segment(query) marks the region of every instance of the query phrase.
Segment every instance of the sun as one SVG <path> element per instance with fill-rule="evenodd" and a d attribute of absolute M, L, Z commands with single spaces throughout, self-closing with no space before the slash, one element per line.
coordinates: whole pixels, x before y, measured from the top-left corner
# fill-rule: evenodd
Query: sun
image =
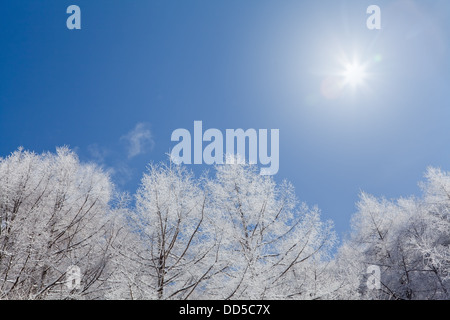
<path fill-rule="evenodd" d="M 381 55 L 376 55 L 372 61 L 366 57 L 360 55 L 355 51 L 351 57 L 342 50 L 339 54 L 332 59 L 337 64 L 325 74 L 328 75 L 322 80 L 320 89 L 323 96 L 331 100 L 337 99 L 345 94 L 355 96 L 360 94 L 364 94 L 370 91 L 370 86 L 368 85 L 372 82 L 374 74 L 372 69 L 373 67 L 373 62 L 379 62 L 381 61 Z"/>
<path fill-rule="evenodd" d="M 344 80 L 344 84 L 347 85 L 354 87 L 361 85 L 363 83 L 367 76 L 365 67 L 357 62 L 352 62 L 354 63 L 348 63 L 346 64 L 342 75 Z"/>

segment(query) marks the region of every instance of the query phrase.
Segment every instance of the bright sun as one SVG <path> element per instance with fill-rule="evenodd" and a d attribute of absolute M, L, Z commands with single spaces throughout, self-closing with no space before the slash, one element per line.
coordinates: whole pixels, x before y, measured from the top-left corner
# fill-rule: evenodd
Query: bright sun
<path fill-rule="evenodd" d="M 335 73 L 331 74 L 324 78 L 321 84 L 321 93 L 328 99 L 337 99 L 345 92 L 352 93 L 354 94 L 361 90 L 366 91 L 368 87 L 368 82 L 372 77 L 372 72 L 368 70 L 372 68 L 369 60 L 362 62 L 355 53 L 353 59 L 349 59 L 348 56 L 343 53 L 336 59 L 339 64 L 339 69 L 335 69 Z M 380 61 L 381 57 L 376 56 L 376 62 Z"/>
<path fill-rule="evenodd" d="M 357 63 L 348 63 L 345 67 L 343 74 L 345 84 L 347 84 L 353 86 L 357 86 L 361 84 L 362 84 L 366 77 L 365 67 Z"/>

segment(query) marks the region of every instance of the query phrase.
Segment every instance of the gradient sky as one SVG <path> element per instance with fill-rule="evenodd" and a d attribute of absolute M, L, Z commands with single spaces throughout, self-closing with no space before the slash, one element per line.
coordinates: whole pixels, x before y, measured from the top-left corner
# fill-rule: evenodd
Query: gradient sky
<path fill-rule="evenodd" d="M 427 166 L 432 165 L 450 171 L 450 4 L 449 0 L 355 1 L 243 0 L 210 1 L 204 0 L 162 0 L 30 1 L 16 0 L 0 2 L 0 156 L 6 156 L 20 146 L 37 152 L 54 151 L 56 146 L 68 145 L 75 150 L 83 161 L 95 161 L 112 172 L 115 183 L 122 189 L 134 193 L 147 163 L 167 159 L 166 154 L 175 144 L 169 140 L 173 130 L 183 127 L 193 132 L 193 120 L 202 120 L 204 128 L 233 129 L 280 129 L 280 169 L 274 180 L 287 179 L 292 182 L 300 199 L 310 205 L 318 205 L 325 218 L 333 220 L 340 235 L 348 231 L 360 190 L 389 198 L 421 193 L 418 184 Z M 343 89 L 339 96 L 329 96 L 326 79 L 342 71 L 344 58 L 367 65 L 364 85 Z M 82 30 L 66 29 L 66 8 L 73 3 L 81 7 Z M 371 3 L 381 7 L 382 30 L 368 30 L 366 9 Z M 190 166 L 199 174 L 206 166 Z"/>

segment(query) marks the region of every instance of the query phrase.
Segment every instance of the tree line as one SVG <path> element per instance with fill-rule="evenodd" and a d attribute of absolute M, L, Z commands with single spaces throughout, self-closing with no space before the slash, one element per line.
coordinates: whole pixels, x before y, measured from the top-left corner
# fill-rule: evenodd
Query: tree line
<path fill-rule="evenodd" d="M 0 159 L 0 299 L 303 299 L 449 299 L 450 281 L 450 173 L 429 167 L 422 185 L 423 196 L 388 200 L 361 193 L 349 236 L 338 243 L 332 221 L 322 221 L 318 207 L 310 207 L 297 199 L 293 186 L 287 180 L 277 184 L 271 176 L 261 176 L 253 164 L 226 164 L 216 166 L 212 175 L 197 177 L 184 166 L 169 162 L 148 165 L 135 196 L 119 192 L 107 172 L 93 163 L 81 163 L 74 152 L 64 147 L 53 153 L 37 154 L 20 148 L 7 157 Z M 380 289 L 370 289 L 367 285 L 367 268 L 374 265 L 380 268 Z M 81 269 L 80 287 L 67 286 L 68 271 L 72 265 Z"/>

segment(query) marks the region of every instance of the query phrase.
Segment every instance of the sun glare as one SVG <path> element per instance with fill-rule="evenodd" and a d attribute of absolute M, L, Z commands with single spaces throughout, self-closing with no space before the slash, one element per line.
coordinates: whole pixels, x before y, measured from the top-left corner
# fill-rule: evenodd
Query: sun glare
<path fill-rule="evenodd" d="M 361 84 L 362 84 L 366 77 L 365 67 L 357 63 L 350 63 L 345 66 L 345 69 L 343 75 L 345 84 L 347 84 L 353 86 L 357 86 Z"/>
<path fill-rule="evenodd" d="M 336 65 L 333 73 L 329 73 L 321 82 L 321 92 L 324 97 L 331 100 L 339 98 L 344 94 L 349 94 L 354 95 L 360 92 L 367 92 L 368 86 L 368 82 L 370 82 L 373 76 L 372 67 L 370 60 L 361 59 L 355 52 L 353 55 L 353 59 L 343 52 L 335 59 L 338 65 Z M 376 55 L 374 58 L 374 62 L 381 62 L 381 55 Z"/>

